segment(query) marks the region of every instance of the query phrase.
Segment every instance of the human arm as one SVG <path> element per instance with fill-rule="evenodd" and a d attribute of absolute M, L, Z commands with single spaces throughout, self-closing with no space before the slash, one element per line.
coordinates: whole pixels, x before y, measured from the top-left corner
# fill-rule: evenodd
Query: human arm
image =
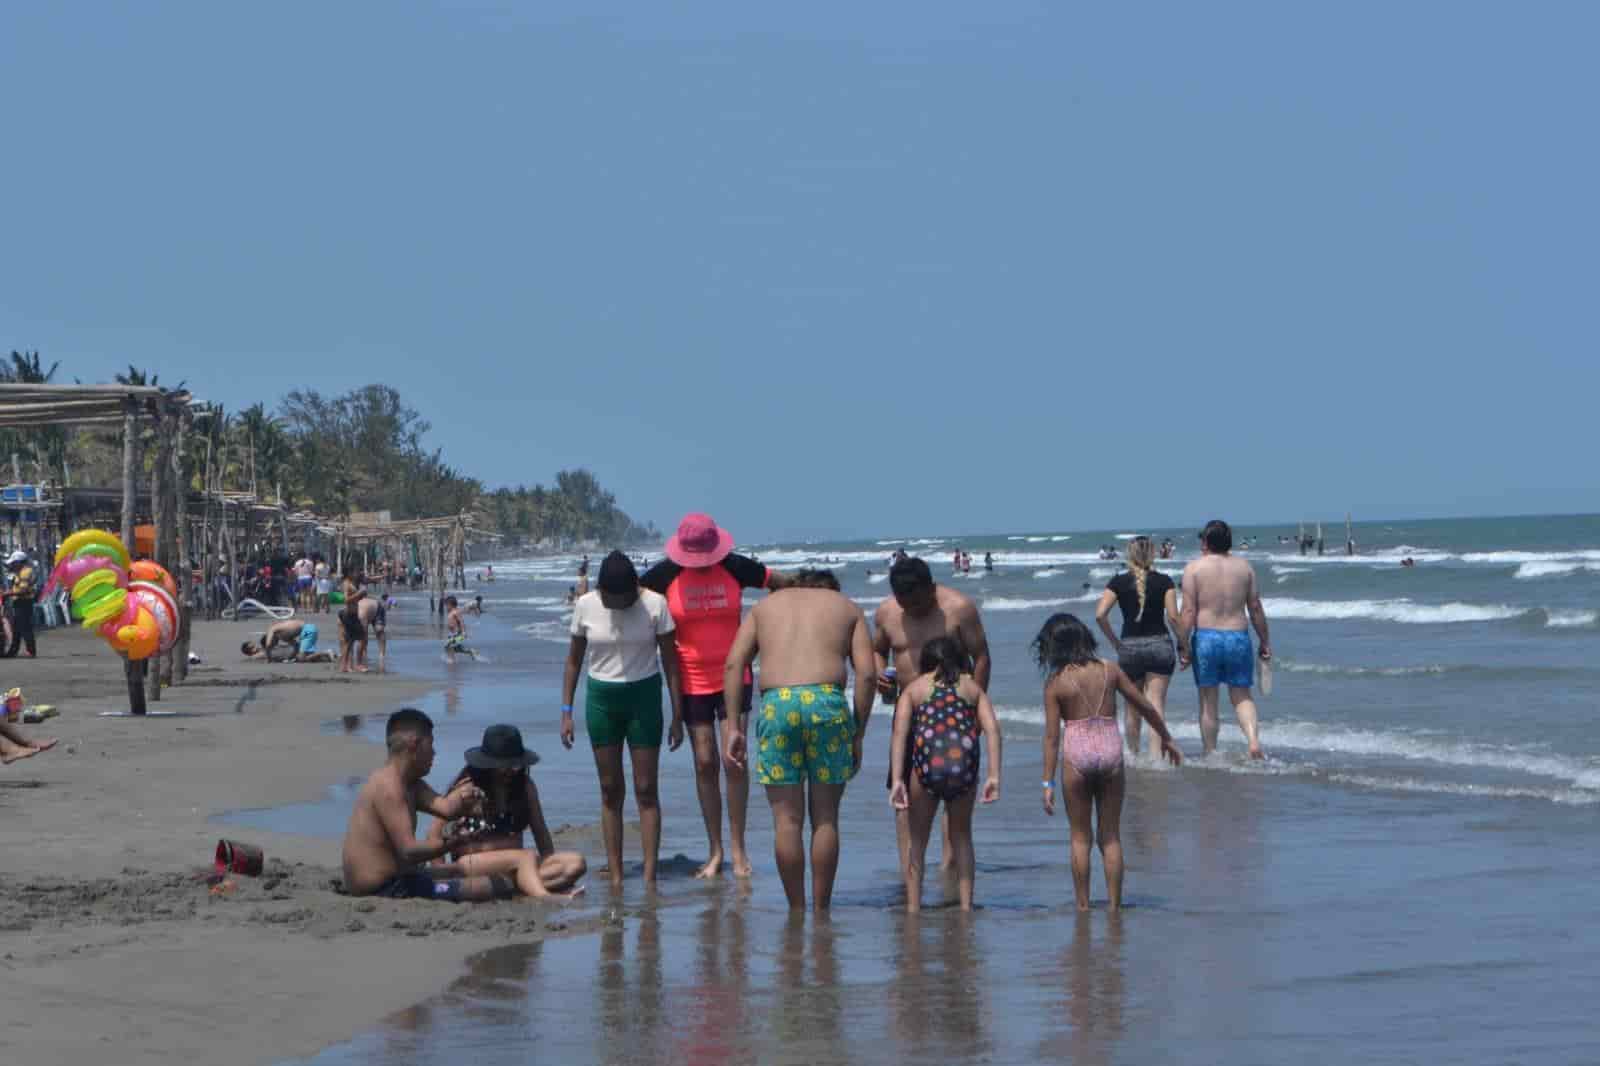
<path fill-rule="evenodd" d="M 1181 624 L 1176 586 L 1167 587 L 1163 597 L 1164 616 L 1172 633 L 1177 648 L 1186 650 L 1187 644 Z M 1186 656 L 1179 669 L 1186 669 L 1188 664 Z"/>
<path fill-rule="evenodd" d="M 1117 687 L 1130 708 L 1138 712 L 1161 739 L 1163 754 L 1175 765 L 1181 765 L 1182 755 L 1168 729 L 1161 714 L 1149 701 L 1121 668 L 1114 664 L 1107 664 L 1107 668 L 1115 673 Z"/>
<path fill-rule="evenodd" d="M 1251 566 L 1247 605 L 1248 613 L 1259 640 L 1259 657 L 1263 660 L 1270 660 L 1272 656 L 1268 624 L 1263 605 L 1260 597 L 1254 568 Z"/>
<path fill-rule="evenodd" d="M 968 601 L 959 624 L 959 633 L 964 647 L 973 660 L 973 676 L 980 688 L 987 692 L 991 676 L 992 662 L 986 634 L 976 605 Z"/>
<path fill-rule="evenodd" d="M 1096 623 L 1112 648 L 1120 652 L 1120 640 L 1117 634 L 1109 622 L 1109 615 L 1117 600 L 1115 592 L 1108 586 L 1103 592 L 1097 604 L 1095 614 Z"/>
<path fill-rule="evenodd" d="M 892 728 L 891 759 L 891 778 L 892 784 L 889 796 L 890 806 L 897 810 L 908 809 L 910 805 L 906 781 L 907 759 L 906 747 L 909 739 L 912 708 L 911 690 L 913 686 L 909 685 L 902 689 L 895 707 Z"/>
<path fill-rule="evenodd" d="M 530 776 L 526 783 L 529 824 L 529 829 L 540 857 L 544 858 L 555 852 L 554 842 L 544 816 L 537 788 Z"/>
<path fill-rule="evenodd" d="M 876 660 L 865 616 L 857 607 L 851 637 L 851 656 L 854 675 L 854 706 L 856 727 L 853 745 L 853 766 L 858 771 L 862 761 L 864 738 L 875 702 L 877 689 Z"/>
<path fill-rule="evenodd" d="M 1054 783 L 1056 779 L 1061 727 L 1059 707 L 1053 691 L 1056 679 L 1052 677 L 1044 683 L 1043 698 L 1045 725 L 1042 742 L 1043 782 L 1043 807 L 1046 815 L 1053 815 L 1055 806 Z"/>
<path fill-rule="evenodd" d="M 894 695 L 896 680 L 888 676 L 889 657 L 892 652 L 892 645 L 885 622 L 885 607 L 881 604 L 874 616 L 872 643 L 874 655 L 875 675 L 877 687 L 880 694 L 887 698 Z"/>
<path fill-rule="evenodd" d="M 979 725 L 984 737 L 989 759 L 989 770 L 980 795 L 981 803 L 991 803 L 997 801 L 1000 795 L 1003 763 L 1003 736 L 992 703 L 985 691 L 979 695 L 978 706 Z"/>
<path fill-rule="evenodd" d="M 724 759 L 729 765 L 744 768 L 746 759 L 746 739 L 747 715 L 743 713 L 745 684 L 744 675 L 758 652 L 758 606 L 744 617 L 729 652 L 724 669 L 724 702 L 729 710 L 727 725 L 724 731 Z"/>
<path fill-rule="evenodd" d="M 1182 608 L 1177 618 L 1177 639 L 1180 664 L 1186 666 L 1190 660 L 1190 641 L 1198 620 L 1198 604 L 1197 581 L 1191 566 L 1185 568 L 1182 578 Z"/>
<path fill-rule="evenodd" d="M 443 824 L 457 816 L 455 809 L 460 800 L 451 798 L 464 790 L 454 790 L 450 796 L 440 797 L 420 782 L 417 788 L 417 809 L 433 815 L 439 822 L 439 831 L 436 839 L 431 832 L 427 840 L 420 841 L 415 838 L 412 811 L 402 787 L 397 784 L 387 785 L 372 796 L 379 820 L 397 858 L 406 865 L 414 866 L 426 863 L 445 855 L 456 841 L 445 837 Z"/>
<path fill-rule="evenodd" d="M 577 683 L 587 648 L 587 637 L 575 633 L 571 638 L 564 668 L 561 722 L 561 739 L 564 746 L 569 749 L 573 747 L 575 736 L 575 727 L 572 708 L 576 692 Z"/>
<path fill-rule="evenodd" d="M 672 715 L 668 735 L 668 751 L 676 751 L 684 741 L 684 724 L 680 666 L 676 648 L 675 630 L 657 634 L 657 641 L 662 667 L 668 689 Z"/>
<path fill-rule="evenodd" d="M 270 629 L 263 633 L 260 644 L 262 655 L 268 662 L 273 662 L 271 651 L 275 636 L 274 631 Z"/>

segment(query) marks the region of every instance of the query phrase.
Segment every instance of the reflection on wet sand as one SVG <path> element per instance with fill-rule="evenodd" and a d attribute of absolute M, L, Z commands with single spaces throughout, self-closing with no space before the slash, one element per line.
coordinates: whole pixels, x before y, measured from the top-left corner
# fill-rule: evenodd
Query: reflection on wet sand
<path fill-rule="evenodd" d="M 898 1055 L 914 1061 L 975 1060 L 993 1052 L 989 1038 L 988 982 L 972 913 L 950 909 L 902 915 L 894 982 L 887 991 Z"/>
<path fill-rule="evenodd" d="M 685 990 L 680 1011 L 682 1025 L 676 1043 L 674 1060 L 713 1064 L 748 1060 L 753 1054 L 750 1027 L 751 1013 L 745 1004 L 749 991 L 745 908 L 736 901 L 724 906 L 719 900 L 703 908 L 696 922 L 695 962 L 691 982 Z"/>
<path fill-rule="evenodd" d="M 671 1019 L 664 1007 L 660 942 L 661 922 L 654 907 L 640 913 L 634 923 L 633 950 L 630 958 L 627 951 L 628 930 L 626 924 L 613 924 L 600 934 L 596 970 L 595 1017 L 590 1025 L 596 1040 L 594 1062 L 666 1062 Z"/>

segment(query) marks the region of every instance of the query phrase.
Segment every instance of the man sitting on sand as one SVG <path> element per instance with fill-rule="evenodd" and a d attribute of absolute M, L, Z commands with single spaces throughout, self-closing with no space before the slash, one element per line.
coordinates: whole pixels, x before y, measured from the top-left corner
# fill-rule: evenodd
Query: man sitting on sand
<path fill-rule="evenodd" d="M 18 730 L 0 717 L 0 764 L 8 764 L 34 756 L 55 747 L 59 741 L 52 739 L 30 741 Z"/>
<path fill-rule="evenodd" d="M 434 762 L 433 723 L 425 713 L 408 707 L 390 715 L 386 730 L 388 757 L 385 765 L 370 776 L 357 797 L 342 848 L 343 886 L 350 895 L 466 901 L 505 899 L 513 896 L 544 897 L 550 894 L 542 880 L 537 856 L 523 849 L 467 854 L 456 863 L 423 867 L 427 863 L 465 847 L 475 837 L 463 834 L 425 843 L 415 839 L 417 811 L 448 821 L 475 813 L 482 807 L 483 793 L 467 779 L 441 798 L 424 781 Z"/>
<path fill-rule="evenodd" d="M 759 653 L 761 697 L 756 706 L 756 777 L 766 788 L 774 822 L 776 860 L 791 911 L 804 910 L 806 850 L 801 836 L 809 808 L 812 826 L 811 845 L 813 906 L 820 911 L 829 909 L 839 854 L 838 812 L 845 786 L 861 766 L 863 736 L 875 701 L 876 667 L 866 619 L 859 607 L 841 594 L 831 572 L 802 570 L 794 575 L 788 588 L 772 593 L 746 614 L 727 657 L 724 672 L 724 692 L 728 708 L 742 708 L 745 673 Z M 747 754 L 746 715 L 740 712 L 736 725 L 731 715 L 724 742 L 724 758 L 743 769 Z M 845 695 L 846 671 L 854 666 L 854 717 Z"/>
<path fill-rule="evenodd" d="M 331 652 L 317 651 L 318 627 L 313 623 L 307 623 L 296 620 L 288 620 L 272 624 L 262 636 L 259 643 L 246 640 L 241 646 L 241 652 L 248 658 L 263 658 L 269 662 L 275 662 L 272 652 L 275 647 L 286 646 L 291 650 L 286 661 L 305 663 L 332 663 L 335 658 Z"/>

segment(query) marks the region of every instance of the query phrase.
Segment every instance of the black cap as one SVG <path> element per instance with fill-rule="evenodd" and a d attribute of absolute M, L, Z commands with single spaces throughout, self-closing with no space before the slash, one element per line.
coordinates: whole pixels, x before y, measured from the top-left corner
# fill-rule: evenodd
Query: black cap
<path fill-rule="evenodd" d="M 500 769 L 523 768 L 533 765 L 540 760 L 538 754 L 525 749 L 520 730 L 509 724 L 496 724 L 485 729 L 481 745 L 467 750 L 465 754 L 465 760 L 468 766 L 478 769 Z"/>

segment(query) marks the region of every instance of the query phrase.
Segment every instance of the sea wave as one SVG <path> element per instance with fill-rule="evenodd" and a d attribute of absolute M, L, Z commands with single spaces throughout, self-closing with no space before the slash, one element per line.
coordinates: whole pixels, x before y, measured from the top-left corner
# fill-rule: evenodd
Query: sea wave
<path fill-rule="evenodd" d="M 1119 568 L 1113 567 L 1093 567 L 1088 571 L 1088 576 L 1092 579 L 1107 580 L 1115 576 L 1120 572 Z"/>
<path fill-rule="evenodd" d="M 1518 579 L 1525 580 L 1556 576 L 1565 576 L 1584 571 L 1600 573 L 1600 563 L 1547 561 L 1529 561 L 1519 565 L 1513 576 Z"/>
<path fill-rule="evenodd" d="M 868 582 L 872 584 L 878 584 L 887 581 L 888 577 L 887 573 L 872 574 L 868 579 Z"/>
<path fill-rule="evenodd" d="M 1507 620 L 1527 614 L 1530 609 L 1503 605 L 1480 605 L 1457 603 L 1431 605 L 1414 603 L 1408 599 L 1325 601 L 1286 598 L 1268 598 L 1262 602 L 1269 618 L 1300 620 L 1346 620 L 1363 619 L 1408 624 L 1445 624 Z"/>
<path fill-rule="evenodd" d="M 1306 673 L 1322 675 L 1399 677 L 1444 674 L 1452 668 L 1438 664 L 1408 666 L 1378 667 L 1351 666 L 1290 661 L 1274 659 L 1277 670 L 1294 673 Z"/>
<path fill-rule="evenodd" d="M 1002 597 L 987 597 L 982 602 L 982 609 L 988 611 L 1007 611 L 1036 610 L 1078 603 L 1094 602 L 1098 598 L 1096 594 L 1092 593 L 1075 597 L 1047 599 L 1033 599 Z"/>
<path fill-rule="evenodd" d="M 570 638 L 570 631 L 569 624 L 564 621 L 539 621 L 518 626 L 515 630 L 537 639 L 558 643 L 567 643 Z"/>
<path fill-rule="evenodd" d="M 1460 557 L 1462 561 L 1505 564 L 1515 563 L 1560 562 L 1572 561 L 1587 562 L 1600 562 L 1600 550 L 1577 550 L 1550 552 L 1534 552 L 1515 550 L 1499 550 L 1501 551 L 1464 553 Z"/>
<path fill-rule="evenodd" d="M 1364 774 L 1330 773 L 1326 779 L 1335 783 L 1373 790 L 1490 798 L 1539 799 L 1565 805 L 1589 805 L 1600 804 L 1600 791 L 1581 788 L 1557 788 L 1551 789 L 1501 786 L 1467 783 L 1425 780 L 1417 778 L 1390 778 Z"/>
<path fill-rule="evenodd" d="M 1036 579 L 1045 579 L 1060 576 L 1063 572 L 1062 570 L 1053 568 L 1047 568 L 1035 572 L 1032 576 Z"/>
<path fill-rule="evenodd" d="M 1600 616 L 1595 610 L 1574 609 L 1570 610 L 1554 609 L 1546 609 L 1545 613 L 1547 617 L 1546 626 L 1552 628 L 1574 628 L 1591 627 L 1595 625 Z"/>

